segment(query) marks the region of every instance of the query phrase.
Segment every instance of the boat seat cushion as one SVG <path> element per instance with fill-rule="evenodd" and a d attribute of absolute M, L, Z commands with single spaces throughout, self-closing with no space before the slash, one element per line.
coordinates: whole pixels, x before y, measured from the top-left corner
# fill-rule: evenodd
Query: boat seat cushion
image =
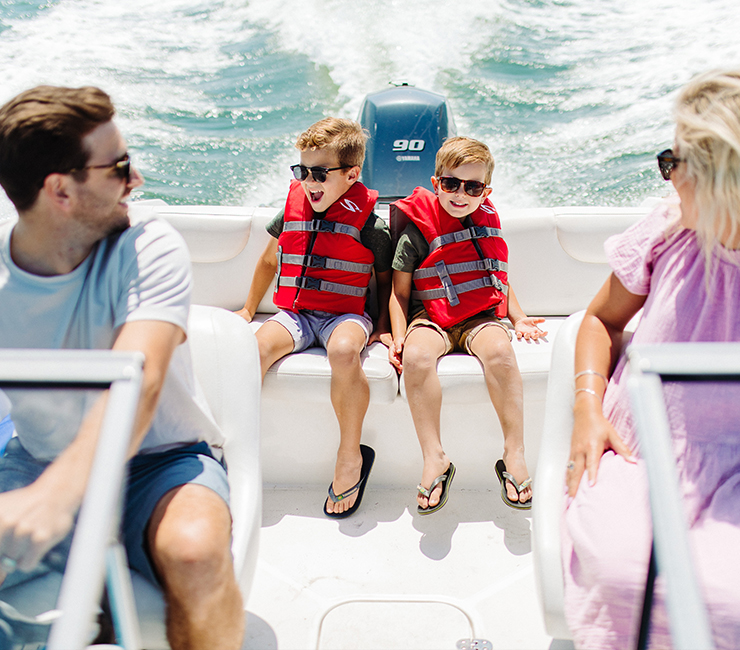
<path fill-rule="evenodd" d="M 264 382 L 262 393 L 264 398 L 283 399 L 287 394 L 300 401 L 311 401 L 330 402 L 331 369 L 324 347 L 313 347 L 296 354 L 290 354 L 278 361 L 269 369 Z M 398 375 L 389 362 L 387 349 L 383 344 L 376 342 L 367 347 L 361 355 L 362 367 L 368 380 L 371 403 L 388 404 L 394 401 L 398 393 Z M 258 314 L 252 324 L 255 332 L 270 315 Z"/>
<path fill-rule="evenodd" d="M 444 404 L 475 404 L 491 402 L 484 376 L 482 365 L 477 358 L 466 354 L 456 353 L 444 356 L 438 362 L 438 374 L 443 393 Z M 547 377 L 550 365 L 551 343 L 563 319 L 549 318 L 539 327 L 548 332 L 547 336 L 537 341 L 528 341 L 513 339 L 512 343 L 519 368 L 525 384 L 540 381 Z M 401 398 L 406 399 L 405 384 L 402 375 L 400 385 Z"/>
<path fill-rule="evenodd" d="M 268 370 L 263 387 L 263 398 L 281 399 L 285 395 L 291 395 L 301 401 L 330 402 L 331 369 L 324 348 L 314 347 L 297 354 L 290 354 L 276 363 Z M 443 390 L 445 403 L 472 404 L 490 401 L 480 362 L 470 355 L 455 353 L 441 358 L 438 363 L 438 373 Z M 386 404 L 393 402 L 399 391 L 399 379 L 395 370 L 388 360 L 388 351 L 384 345 L 376 342 L 362 353 L 362 365 L 369 382 L 371 403 Z M 550 318 L 540 327 L 549 333 L 545 338 L 535 342 L 514 339 L 513 344 L 519 368 L 525 382 L 546 378 L 550 365 L 551 343 L 563 319 Z M 267 319 L 268 315 L 258 315 L 252 325 L 255 330 Z M 400 380 L 400 393 L 402 398 L 407 399 L 402 374 Z"/>

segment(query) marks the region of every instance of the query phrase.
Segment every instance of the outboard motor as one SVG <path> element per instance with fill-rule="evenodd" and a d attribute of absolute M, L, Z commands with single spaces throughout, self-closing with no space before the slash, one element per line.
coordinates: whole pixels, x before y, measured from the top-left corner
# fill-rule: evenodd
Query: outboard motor
<path fill-rule="evenodd" d="M 431 189 L 430 177 L 434 174 L 436 153 L 445 139 L 456 134 L 453 118 L 444 96 L 403 84 L 386 90 L 367 95 L 360 110 L 359 122 L 370 134 L 366 149 L 366 157 L 362 174 L 362 181 L 366 186 L 379 192 L 380 201 L 389 202 L 409 195 L 415 187 L 422 186 Z"/>

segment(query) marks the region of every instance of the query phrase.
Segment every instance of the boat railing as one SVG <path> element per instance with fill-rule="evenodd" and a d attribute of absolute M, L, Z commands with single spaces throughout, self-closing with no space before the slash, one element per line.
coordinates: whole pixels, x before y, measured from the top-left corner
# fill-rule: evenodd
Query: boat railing
<path fill-rule="evenodd" d="M 93 350 L 0 350 L 0 388 L 32 390 L 37 388 L 110 389 L 90 475 L 82 503 L 57 603 L 57 616 L 52 625 L 47 650 L 66 650 L 85 647 L 89 641 L 88 635 L 99 604 L 106 571 L 108 575 L 108 588 L 116 631 L 120 644 L 127 650 L 141 647 L 132 590 L 124 552 L 117 540 L 125 465 L 139 398 L 144 357 L 141 353 Z"/>
<path fill-rule="evenodd" d="M 699 586 L 689 543 L 685 511 L 682 502 L 663 393 L 663 381 L 687 380 L 740 381 L 740 343 L 673 343 L 657 345 L 633 345 L 628 349 L 629 365 L 628 387 L 643 457 L 647 469 L 654 536 L 656 570 L 666 579 L 666 602 L 673 645 L 676 649 L 714 648 L 708 614 Z"/>

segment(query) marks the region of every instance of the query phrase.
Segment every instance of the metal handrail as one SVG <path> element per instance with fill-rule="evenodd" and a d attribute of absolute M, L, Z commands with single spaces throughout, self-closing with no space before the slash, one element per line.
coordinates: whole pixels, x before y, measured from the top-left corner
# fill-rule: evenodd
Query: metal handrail
<path fill-rule="evenodd" d="M 125 466 L 139 400 L 144 356 L 138 352 L 119 352 L 95 350 L 0 350 L 0 384 L 10 386 L 96 387 L 110 390 L 89 479 L 83 499 L 58 600 L 59 618 L 52 624 L 47 650 L 67 650 L 85 647 L 88 641 L 87 635 L 100 600 L 106 569 L 106 558 L 111 541 L 116 539 L 120 518 L 120 508 Z M 110 585 L 115 591 L 111 599 L 122 604 L 117 623 L 123 646 L 128 650 L 142 647 L 137 623 L 130 613 L 135 612 L 130 585 L 115 581 Z M 129 580 L 127 571 L 121 571 L 121 555 L 114 555 L 111 575 Z"/>
<path fill-rule="evenodd" d="M 740 343 L 672 343 L 657 345 L 633 345 L 628 349 L 629 373 L 627 384 L 640 444 L 648 475 L 657 569 L 666 579 L 666 601 L 673 644 L 677 650 L 714 649 L 708 613 L 699 586 L 689 543 L 685 512 L 682 503 L 662 385 L 662 378 L 685 379 L 740 380 Z"/>

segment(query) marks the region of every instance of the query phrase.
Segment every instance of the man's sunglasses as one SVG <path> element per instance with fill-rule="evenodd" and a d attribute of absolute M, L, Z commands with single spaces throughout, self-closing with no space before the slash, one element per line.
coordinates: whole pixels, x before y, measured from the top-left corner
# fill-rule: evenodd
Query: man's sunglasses
<path fill-rule="evenodd" d="M 320 166 L 309 167 L 299 164 L 290 167 L 295 179 L 299 181 L 306 181 L 310 172 L 315 182 L 322 183 L 326 181 L 328 173 L 332 171 L 350 168 L 352 166 L 342 166 L 331 168 L 322 167 Z"/>
<path fill-rule="evenodd" d="M 90 169 L 112 169 L 117 177 L 129 183 L 130 181 L 131 165 L 131 160 L 129 155 L 125 153 L 125 156 L 120 160 L 110 164 L 102 165 L 94 165 L 73 169 L 67 173 L 72 173 Z"/>
<path fill-rule="evenodd" d="M 439 185 L 444 192 L 449 193 L 456 193 L 462 184 L 465 193 L 472 197 L 479 197 L 488 186 L 483 182 L 471 180 L 463 180 L 453 177 L 447 176 L 437 177 Z"/>
<path fill-rule="evenodd" d="M 669 181 L 671 177 L 671 173 L 673 172 L 680 162 L 684 162 L 685 160 L 676 157 L 671 149 L 666 149 L 658 154 L 657 157 L 659 168 L 663 179 Z"/>

